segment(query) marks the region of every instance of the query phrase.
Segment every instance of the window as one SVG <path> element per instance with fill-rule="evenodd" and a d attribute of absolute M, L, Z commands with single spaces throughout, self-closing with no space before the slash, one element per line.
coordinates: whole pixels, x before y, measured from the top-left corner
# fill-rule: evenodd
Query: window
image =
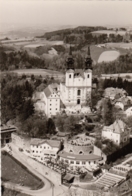
<path fill-rule="evenodd" d="M 57 101 L 57 100 L 56 99 L 56 101 Z"/>
<path fill-rule="evenodd" d="M 57 111 L 57 108 L 56 109 Z"/>
<path fill-rule="evenodd" d="M 82 154 L 84 152 L 80 151 L 79 154 Z"/>
<path fill-rule="evenodd" d="M 87 78 L 89 78 L 89 74 L 88 73 Z"/>
<path fill-rule="evenodd" d="M 71 78 L 71 74 L 70 73 L 69 78 Z"/>
<path fill-rule="evenodd" d="M 34 149 L 32 152 L 34 153 Z"/>
<path fill-rule="evenodd" d="M 80 162 L 78 161 L 76 161 L 76 164 L 80 164 Z"/>
<path fill-rule="evenodd" d="M 74 161 L 70 161 L 71 164 L 74 164 Z"/>
<path fill-rule="evenodd" d="M 77 95 L 81 95 L 81 90 L 78 90 L 77 93 Z"/>
<path fill-rule="evenodd" d="M 87 163 L 84 161 L 82 161 L 82 165 L 85 165 Z"/>
<path fill-rule="evenodd" d="M 52 105 L 51 103 L 50 106 Z"/>
<path fill-rule="evenodd" d="M 51 108 L 50 109 L 51 111 Z"/>
<path fill-rule="evenodd" d="M 35 152 L 38 153 L 38 151 Z"/>

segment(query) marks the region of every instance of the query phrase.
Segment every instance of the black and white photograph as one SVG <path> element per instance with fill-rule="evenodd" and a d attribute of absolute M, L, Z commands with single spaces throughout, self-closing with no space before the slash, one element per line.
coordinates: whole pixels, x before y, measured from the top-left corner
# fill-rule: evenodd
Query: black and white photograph
<path fill-rule="evenodd" d="M 0 0 L 0 66 L 1 70 L 0 77 L 1 82 L 0 91 L 0 109 L 1 157 L 1 191 L 0 196 L 132 196 L 132 1 L 92 0 L 15 0 Z"/>

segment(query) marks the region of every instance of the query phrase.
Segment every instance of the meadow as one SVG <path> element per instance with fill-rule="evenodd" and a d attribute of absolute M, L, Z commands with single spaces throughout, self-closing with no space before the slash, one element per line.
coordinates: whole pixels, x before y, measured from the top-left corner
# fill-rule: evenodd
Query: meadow
<path fill-rule="evenodd" d="M 116 60 L 120 55 L 120 52 L 116 51 L 105 51 L 99 56 L 98 63 L 104 62 L 108 62 Z"/>
<path fill-rule="evenodd" d="M 1 175 L 2 181 L 7 181 L 24 186 L 30 187 L 32 189 L 38 189 L 43 187 L 44 185 L 44 184 L 39 178 L 34 175 L 23 165 L 17 160 L 7 153 L 8 152 L 3 151 L 3 153 L 1 155 Z"/>
<path fill-rule="evenodd" d="M 12 72 L 16 73 L 20 76 L 22 76 L 24 74 L 28 76 L 31 76 L 33 74 L 35 76 L 40 76 L 41 75 L 43 77 L 47 77 L 47 76 L 56 78 L 60 79 L 58 78 L 63 79 L 64 78 L 64 74 L 60 72 L 52 70 L 44 69 L 20 69 L 18 70 L 13 70 Z"/>

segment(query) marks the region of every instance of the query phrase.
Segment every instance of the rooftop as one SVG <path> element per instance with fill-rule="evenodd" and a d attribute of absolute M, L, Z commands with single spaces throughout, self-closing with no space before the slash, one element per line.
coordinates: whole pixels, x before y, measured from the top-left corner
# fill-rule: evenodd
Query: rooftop
<path fill-rule="evenodd" d="M 44 92 L 47 98 L 48 97 L 53 93 L 53 90 L 56 90 L 57 92 L 58 84 L 57 83 L 53 83 L 49 85 L 47 85 L 49 86 L 44 89 Z"/>
<path fill-rule="evenodd" d="M 85 160 L 84 161 L 94 160 L 98 160 L 102 157 L 93 154 L 85 155 L 78 155 L 69 153 L 64 151 L 60 151 L 58 154 L 59 156 L 67 159 L 74 160 L 83 160 L 81 161 Z"/>
<path fill-rule="evenodd" d="M 118 119 L 118 120 L 115 121 L 112 125 L 108 126 L 104 126 L 103 130 L 107 131 L 105 130 L 109 129 L 114 131 L 113 132 L 117 133 L 121 133 L 125 131 L 126 127 L 126 125 L 123 121 Z"/>
<path fill-rule="evenodd" d="M 45 143 L 49 144 L 51 147 L 59 147 L 60 145 L 60 141 L 54 140 L 49 140 L 43 139 L 33 138 L 32 140 L 31 138 L 31 142 L 30 145 L 34 145 L 38 146 Z"/>

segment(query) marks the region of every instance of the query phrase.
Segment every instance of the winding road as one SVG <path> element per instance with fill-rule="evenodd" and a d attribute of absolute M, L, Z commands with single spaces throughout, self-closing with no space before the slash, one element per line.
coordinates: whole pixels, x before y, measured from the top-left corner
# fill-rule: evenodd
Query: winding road
<path fill-rule="evenodd" d="M 22 193 L 24 193 L 33 196 L 59 196 L 63 195 L 63 196 L 67 195 L 68 188 L 60 184 L 60 179 L 58 174 L 45 166 L 29 157 L 25 154 L 24 153 L 19 151 L 17 147 L 13 144 L 9 144 L 12 148 L 12 155 L 24 165 L 28 168 L 29 172 L 30 171 L 37 176 L 44 182 L 44 185 L 41 189 L 37 190 L 32 190 L 28 187 L 26 187 L 18 185 L 8 182 L 4 183 L 5 187 L 12 189 L 14 189 Z M 48 175 L 44 175 L 47 171 Z"/>

